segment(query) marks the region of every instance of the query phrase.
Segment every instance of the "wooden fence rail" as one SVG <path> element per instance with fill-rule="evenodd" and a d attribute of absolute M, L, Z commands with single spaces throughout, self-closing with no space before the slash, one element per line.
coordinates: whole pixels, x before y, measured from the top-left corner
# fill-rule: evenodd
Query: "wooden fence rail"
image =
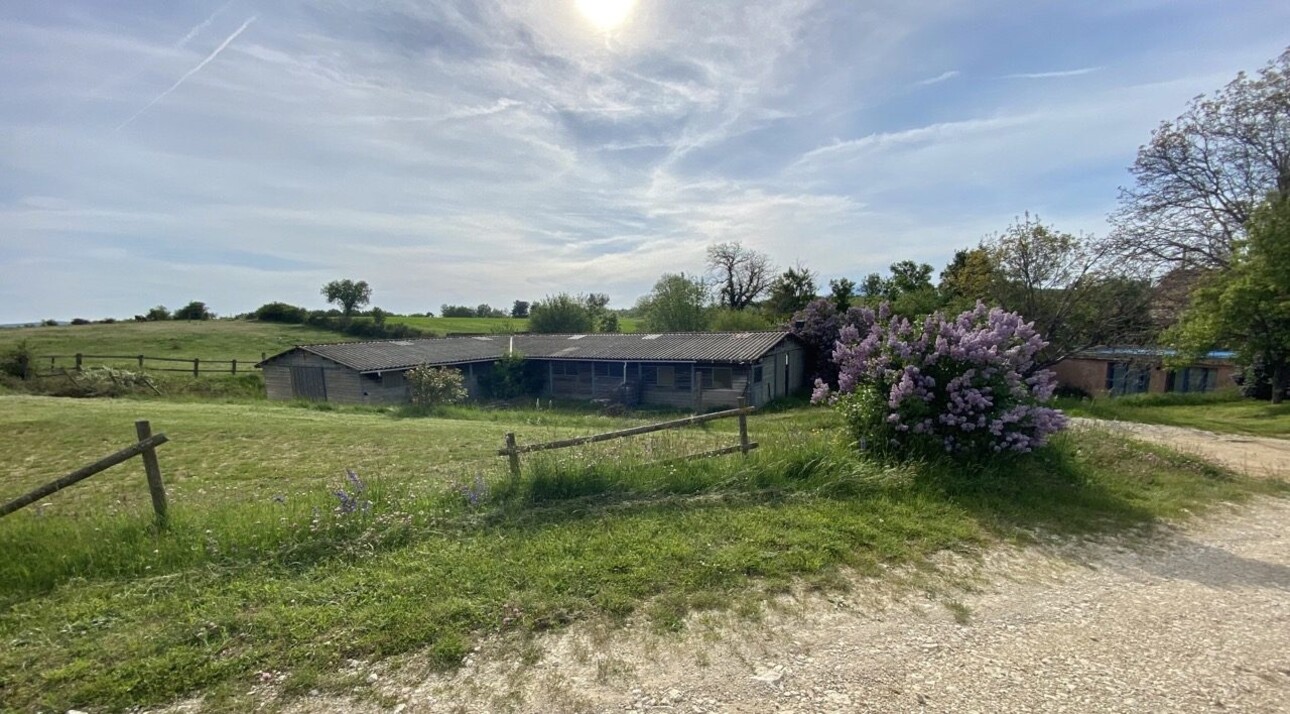
<path fill-rule="evenodd" d="M 745 405 L 745 399 L 740 398 L 738 408 L 678 419 L 593 435 L 519 446 L 513 432 L 506 433 L 504 446 L 498 450 L 497 455 L 508 457 L 512 477 L 518 479 L 521 472 L 520 455 L 540 451 L 566 448 L 666 430 L 676 429 L 710 421 L 734 417 L 739 419 L 739 444 L 685 456 L 670 461 L 676 461 L 710 457 L 739 452 L 746 456 L 749 451 L 758 447 L 758 443 L 750 441 L 747 426 L 747 415 L 755 410 Z"/>
<path fill-rule="evenodd" d="M 44 377 L 61 375 L 58 364 L 59 360 L 72 362 L 72 369 L 78 372 L 83 371 L 87 361 L 134 362 L 139 370 L 191 373 L 195 377 L 204 374 L 238 374 L 240 364 L 244 372 L 248 360 L 219 360 L 196 358 L 157 357 L 140 354 L 130 355 L 98 355 L 82 353 L 68 354 L 41 355 L 32 357 L 29 363 L 24 363 L 24 371 L 27 377 L 34 376 Z M 161 366 L 151 366 L 149 362 L 188 365 L 183 367 Z M 48 372 L 40 372 L 39 367 L 47 366 Z M 263 361 L 268 355 L 263 352 L 259 361 Z"/>
<path fill-rule="evenodd" d="M 152 434 L 149 421 L 136 421 L 136 431 L 138 442 L 27 493 L 20 497 L 0 506 L 0 518 L 5 516 L 85 479 L 137 456 L 142 458 L 157 524 L 164 528 L 167 524 L 167 500 L 155 448 L 169 441 L 164 433 Z"/>

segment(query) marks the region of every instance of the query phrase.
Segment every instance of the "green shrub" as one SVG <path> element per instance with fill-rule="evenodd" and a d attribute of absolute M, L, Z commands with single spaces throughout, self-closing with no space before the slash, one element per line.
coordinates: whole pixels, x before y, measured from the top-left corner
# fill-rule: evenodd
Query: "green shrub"
<path fill-rule="evenodd" d="M 303 324 L 309 316 L 309 312 L 304 308 L 281 302 L 272 302 L 261 306 L 254 313 L 255 318 L 260 321 L 290 324 Z"/>
<path fill-rule="evenodd" d="M 6 353 L 0 360 L 0 373 L 19 378 L 26 378 L 32 361 L 32 352 L 26 340 L 23 340 Z"/>
<path fill-rule="evenodd" d="M 464 402 L 469 396 L 464 384 L 464 377 L 460 370 L 448 367 L 442 368 L 423 365 L 407 372 L 407 379 L 411 392 L 412 404 L 421 407 L 433 407 Z"/>

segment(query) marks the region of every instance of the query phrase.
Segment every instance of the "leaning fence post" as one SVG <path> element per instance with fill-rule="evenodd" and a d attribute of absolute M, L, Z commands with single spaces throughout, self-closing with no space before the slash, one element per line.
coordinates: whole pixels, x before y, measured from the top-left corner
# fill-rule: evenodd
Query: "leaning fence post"
<path fill-rule="evenodd" d="M 739 416 L 738 414 L 741 453 L 746 456 L 750 450 L 750 444 L 748 432 L 747 421 L 746 398 L 741 396 L 738 400 Z"/>
<path fill-rule="evenodd" d="M 164 528 L 168 526 L 167 501 L 155 448 L 149 447 L 140 454 L 145 468 L 149 488 L 158 526 Z M 145 420 L 136 421 L 136 430 L 139 441 L 143 441 L 151 437 L 151 430 L 149 421 Z"/>
<path fill-rule="evenodd" d="M 514 432 L 508 432 L 505 436 L 506 447 L 512 478 L 518 480 L 520 476 L 520 464 L 519 453 Z"/>

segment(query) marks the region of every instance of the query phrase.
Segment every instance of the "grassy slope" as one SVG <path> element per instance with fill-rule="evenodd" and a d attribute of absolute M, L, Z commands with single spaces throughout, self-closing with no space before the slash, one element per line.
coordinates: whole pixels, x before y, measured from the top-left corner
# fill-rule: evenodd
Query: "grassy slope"
<path fill-rule="evenodd" d="M 24 339 L 35 355 L 71 355 L 75 354 L 120 355 L 143 354 L 152 357 L 222 360 L 237 359 L 248 364 L 259 360 L 262 353 L 273 354 L 297 344 L 342 341 L 352 339 L 337 333 L 304 326 L 236 320 L 139 322 L 70 326 L 0 329 L 0 353 L 6 352 Z M 70 360 L 59 360 L 61 366 L 71 366 Z"/>
<path fill-rule="evenodd" d="M 202 688 L 221 707 L 234 711 L 257 671 L 284 671 L 289 690 L 356 686 L 337 672 L 347 657 L 376 658 L 426 649 L 444 667 L 457 663 L 475 637 L 493 632 L 539 630 L 582 618 L 645 611 L 660 627 L 676 627 L 689 609 L 748 605 L 802 577 L 822 588 L 836 586 L 838 566 L 877 574 L 880 564 L 917 563 L 941 548 L 968 549 L 1001 538 L 1025 538 L 1035 529 L 1080 533 L 1113 531 L 1280 486 L 1236 479 L 1192 460 L 1101 436 L 1079 443 L 1063 438 L 1051 452 L 965 478 L 961 470 L 940 467 L 890 468 L 863 462 L 841 443 L 831 412 L 808 410 L 755 417 L 750 430 L 763 447 L 746 460 L 730 457 L 674 467 L 641 467 L 636 449 L 668 454 L 730 442 L 732 424 L 572 450 L 526 460 L 526 477 L 512 488 L 494 451 L 508 430 L 525 442 L 620 427 L 634 421 L 558 413 L 449 411 L 451 418 L 405 419 L 374 409 L 326 411 L 271 404 L 228 405 L 0 397 L 0 429 L 17 437 L 4 441 L 0 500 L 130 441 L 132 419 L 146 417 L 175 440 L 160 450 L 175 515 L 173 531 L 159 536 L 147 525 L 148 499 L 137 461 L 106 473 L 0 522 L 0 700 L 19 710 L 162 703 Z M 347 466 L 367 480 L 371 509 L 343 515 L 333 511 Z"/>
<path fill-rule="evenodd" d="M 481 334 L 519 332 L 528 330 L 528 320 L 511 318 L 456 318 L 409 316 L 389 316 L 388 321 L 392 324 L 406 324 L 419 329 L 435 332 L 440 335 L 454 333 L 477 333 Z M 625 332 L 636 332 L 638 321 L 632 318 L 619 318 L 620 331 Z"/>
<path fill-rule="evenodd" d="M 1267 402 L 1245 399 L 1229 394 L 1208 394 L 1204 395 L 1148 395 L 1065 403 L 1061 406 L 1073 415 L 1077 416 L 1189 427 L 1218 432 L 1290 438 L 1290 402 L 1274 405 Z"/>

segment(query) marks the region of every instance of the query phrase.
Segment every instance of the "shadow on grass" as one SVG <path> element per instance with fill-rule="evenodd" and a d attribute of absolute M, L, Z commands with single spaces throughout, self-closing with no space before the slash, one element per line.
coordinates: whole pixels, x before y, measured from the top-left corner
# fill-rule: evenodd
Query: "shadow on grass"
<path fill-rule="evenodd" d="M 1171 477 L 1148 468 L 1144 478 L 1141 460 L 1145 457 L 1163 467 L 1171 462 L 1125 441 L 1111 439 L 1087 452 L 1066 439 L 1039 453 L 976 464 L 936 461 L 908 464 L 884 464 L 839 451 L 796 449 L 782 455 L 726 469 L 705 465 L 676 470 L 645 466 L 622 468 L 607 463 L 557 469 L 539 467 L 510 493 L 488 519 L 490 524 L 532 527 L 638 509 L 694 509 L 714 504 L 770 504 L 820 499 L 864 504 L 873 502 L 912 501 L 937 504 L 958 513 L 1000 537 L 1012 537 L 1038 531 L 1066 534 L 1111 533 L 1148 524 L 1173 512 L 1153 508 L 1147 495 L 1153 490 L 1178 490 L 1174 480 L 1185 485 L 1174 496 L 1190 504 L 1204 497 L 1185 483 L 1197 477 L 1232 484 L 1224 472 L 1187 461 L 1188 474 Z M 1111 488 L 1110 481 L 1121 479 L 1120 488 Z"/>

